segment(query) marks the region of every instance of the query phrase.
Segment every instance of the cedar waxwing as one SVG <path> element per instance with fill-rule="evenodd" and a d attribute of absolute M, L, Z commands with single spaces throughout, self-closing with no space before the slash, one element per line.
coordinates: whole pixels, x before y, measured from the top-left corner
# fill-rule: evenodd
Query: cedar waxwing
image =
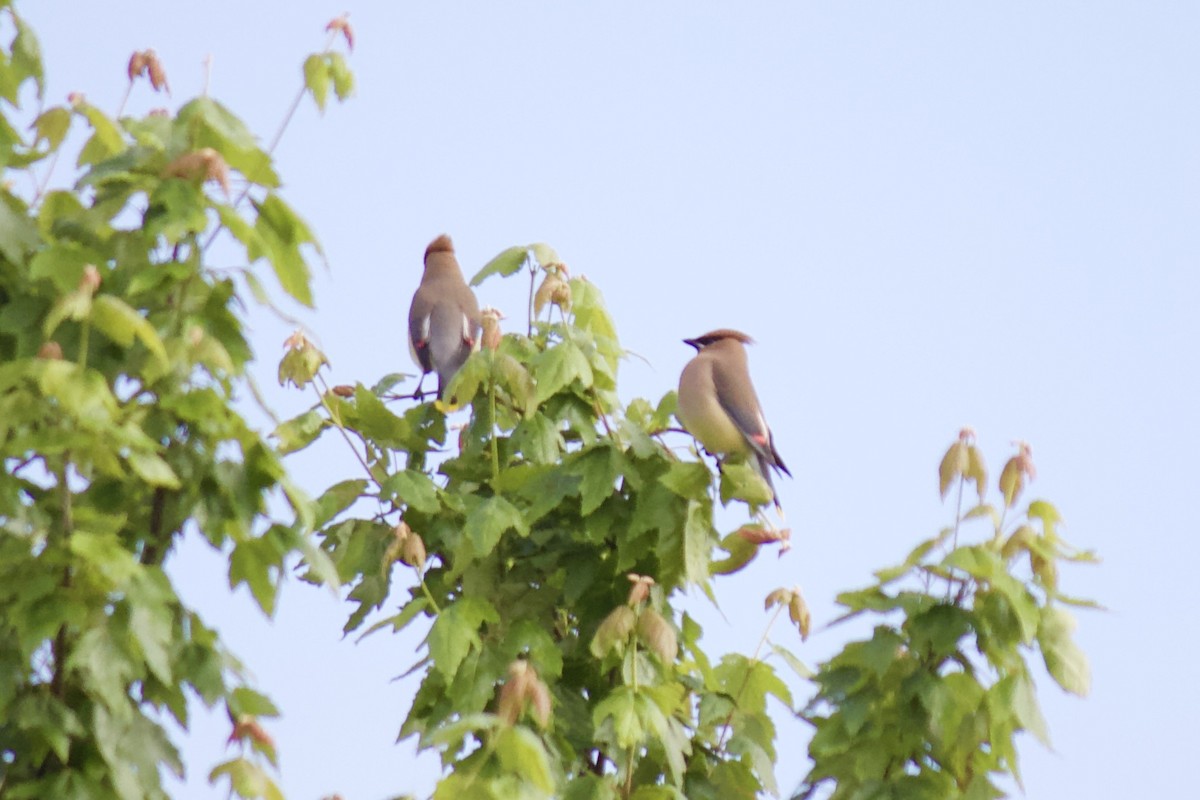
<path fill-rule="evenodd" d="M 770 472 L 771 467 L 791 476 L 776 449 L 749 374 L 747 356 L 744 346 L 754 341 L 746 334 L 730 329 L 718 329 L 693 339 L 685 339 L 685 343 L 697 349 L 697 354 L 684 368 L 679 381 L 677 415 L 683 425 L 708 451 L 720 459 L 727 456 L 754 457 L 754 463 L 770 488 L 776 507 L 780 506 Z"/>
<path fill-rule="evenodd" d="M 438 373 L 438 395 L 440 399 L 451 379 L 478 345 L 481 326 L 481 316 L 475 295 L 465 281 L 455 256 L 452 240 L 443 234 L 431 242 L 425 252 L 423 277 L 413 297 L 409 315 L 409 342 L 413 357 L 423 370 L 421 383 L 428 372 Z M 415 394 L 420 394 L 420 384 Z"/>

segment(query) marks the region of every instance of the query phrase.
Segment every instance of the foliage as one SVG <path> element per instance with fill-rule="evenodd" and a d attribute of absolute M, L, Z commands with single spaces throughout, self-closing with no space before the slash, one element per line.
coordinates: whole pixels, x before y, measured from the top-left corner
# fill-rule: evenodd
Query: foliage
<path fill-rule="evenodd" d="M 0 478 L 0 798 L 163 798 L 160 772 L 184 769 L 165 725 L 188 726 L 188 694 L 226 708 L 245 754 L 212 771 L 242 797 L 280 796 L 264 765 L 275 761 L 274 746 L 257 719 L 277 713 L 269 700 L 246 685 L 240 666 L 196 612 L 184 605 L 162 566 L 177 536 L 191 528 L 229 555 L 229 585 L 247 584 L 269 614 L 286 560 L 306 552 L 317 575 L 326 562 L 311 542 L 312 503 L 289 483 L 279 452 L 235 407 L 253 354 L 238 310 L 247 287 L 264 296 L 257 262 L 265 262 L 289 296 L 310 303 L 308 274 L 315 243 L 306 225 L 281 198 L 270 156 L 231 111 L 207 96 L 187 102 L 177 111 L 113 118 L 80 95 L 40 110 L 25 136 L 21 102 L 42 101 L 44 73 L 36 38 L 8 2 L 0 2 L 1 22 L 15 34 L 0 55 L 0 155 L 10 178 L 0 190 L 0 451 L 6 467 Z M 154 90 L 166 88 L 165 70 L 152 51 L 133 54 L 128 71 L 130 86 L 146 77 Z M 209 245 L 223 228 L 249 266 L 218 271 L 208 264 Z M 53 167 L 79 139 L 74 185 L 48 190 Z M 269 498 L 281 491 L 292 512 L 284 518 L 270 510 Z M 243 184 L 249 207 L 229 198 L 231 184 Z"/>
<path fill-rule="evenodd" d="M 314 407 L 280 427 L 279 436 L 297 450 L 333 428 L 356 450 L 364 477 L 335 484 L 320 499 L 323 544 L 357 606 L 345 628 L 352 632 L 390 598 L 397 575 L 408 578 L 405 601 L 367 631 L 401 630 L 423 618 L 430 620 L 423 656 L 413 667 L 423 678 L 400 734 L 438 752 L 447 771 L 433 797 L 749 798 L 778 793 L 772 707 L 793 708 L 791 691 L 762 653 L 725 655 L 715 666 L 702 648 L 698 623 L 676 608 L 679 592 L 695 587 L 714 599 L 711 578 L 743 568 L 766 542 L 787 542 L 788 534 L 754 519 L 717 542 L 712 475 L 702 462 L 678 459 L 662 440 L 672 426 L 673 392 L 654 405 L 640 398 L 623 407 L 616 401 L 617 336 L 596 288 L 555 260 L 545 264 L 532 246 L 508 248 L 485 266 L 471 283 L 530 270 L 530 334 L 510 333 L 469 359 L 450 390 L 469 412 L 454 442 L 438 404 L 390 410 L 392 382 L 329 388 L 321 374 L 326 359 L 305 340 L 296 342 L 280 378 L 314 390 Z M 1086 692 L 1086 663 L 1069 638 L 1071 623 L 1057 585 L 1057 562 L 1090 558 L 1070 551 L 1058 536 L 1054 507 L 1037 500 L 1017 515 L 1015 503 L 1034 470 L 1025 445 L 1001 473 L 1002 512 L 983 503 L 987 469 L 971 434 L 965 433 L 949 450 L 940 472 L 942 493 L 959 486 L 956 524 L 918 547 L 902 565 L 877 572 L 877 585 L 838 597 L 852 616 L 879 615 L 872 638 L 850 644 L 813 676 L 788 648 L 772 643 L 770 653 L 813 687 L 813 698 L 799 713 L 817 728 L 809 750 L 814 763 L 801 797 L 831 783 L 834 797 L 996 797 L 991 773 L 1017 770 L 1014 734 L 1025 729 L 1047 741 L 1023 649 L 1039 647 L 1051 675 L 1068 691 Z M 744 500 L 753 509 L 770 501 L 754 471 L 732 463 L 722 470 L 719 498 Z M 765 601 L 807 636 L 811 617 L 798 589 L 777 589 Z M 962 521 L 991 518 L 992 538 L 959 545 Z M 974 481 L 981 503 L 962 514 L 962 485 Z"/>
<path fill-rule="evenodd" d="M 700 625 L 670 605 L 689 586 L 711 594 L 711 575 L 742 567 L 760 546 L 786 536 L 755 522 L 732 534 L 727 545 L 740 557 L 712 562 L 719 537 L 713 523 L 712 476 L 703 463 L 679 460 L 662 440 L 672 422 L 673 392 L 654 405 L 639 399 L 622 408 L 616 398 L 616 371 L 622 351 L 598 289 L 583 278 L 571 278 L 551 248 L 541 244 L 508 249 L 481 270 L 472 283 L 529 269 L 531 310 L 530 334 L 510 333 L 469 359 L 448 390 L 470 414 L 456 432 L 439 403 L 391 409 L 393 378 L 368 386 L 327 386 L 323 358 L 308 340 L 297 337 L 281 369 L 281 380 L 313 388 L 314 406 L 276 431 L 288 451 L 306 447 L 330 429 L 353 443 L 363 477 L 337 483 L 318 498 L 321 540 L 356 606 L 345 627 L 352 632 L 388 600 L 399 577 L 408 584 L 400 609 L 367 630 L 402 629 L 422 618 L 430 619 L 420 686 L 400 733 L 439 753 L 449 770 L 433 797 L 754 797 L 763 789 L 774 791 L 775 734 L 766 699 L 792 706 L 789 688 L 763 658 L 730 655 L 714 666 L 700 647 Z M 759 480 L 747 469 L 726 472 L 726 493 L 765 503 Z M 804 609 L 798 591 L 775 599 L 798 615 Z"/>
<path fill-rule="evenodd" d="M 163 798 L 160 772 L 183 770 L 165 721 L 187 728 L 189 694 L 227 709 L 242 754 L 212 769 L 210 778 L 240 797 L 281 797 L 271 775 L 276 749 L 261 720 L 277 713 L 195 611 L 184 606 L 162 567 L 176 537 L 193 529 L 228 555 L 230 587 L 245 584 L 264 612 L 271 613 L 284 569 L 302 556 L 306 580 L 346 587 L 353 609 L 344 629 L 369 633 L 423 625 L 427 637 L 412 669 L 422 680 L 400 734 L 439 754 L 446 769 L 433 798 L 750 798 L 777 793 L 774 712 L 798 713 L 816 728 L 809 750 L 813 765 L 799 796 L 828 791 L 835 797 L 996 797 L 995 774 L 1018 774 L 1014 738 L 1022 730 L 1046 740 L 1028 657 L 1036 651 L 1061 687 L 1082 695 L 1089 679 L 1065 606 L 1087 604 L 1058 592 L 1059 562 L 1086 559 L 1059 539 L 1057 511 L 1043 500 L 1016 506 L 1034 471 L 1025 447 L 1000 472 L 1000 510 L 984 503 L 987 468 L 969 432 L 950 448 L 940 470 L 942 494 L 957 488 L 955 523 L 864 589 L 839 596 L 847 615 L 876 621 L 871 637 L 850 643 L 813 673 L 769 632 L 784 612 L 805 639 L 812 619 L 798 587 L 766 595 L 767 627 L 756 653 L 708 657 L 697 622 L 679 607 L 684 591 L 716 599 L 715 579 L 746 567 L 763 547 L 790 541 L 761 514 L 770 496 L 751 468 L 729 462 L 716 480 L 702 460 L 675 454 L 674 399 L 618 401 L 616 368 L 624 353 L 598 288 L 569 271 L 546 243 L 507 248 L 475 275 L 472 284 L 529 273 L 529 317 L 524 331 L 486 339 L 450 385 L 453 407 L 394 393 L 404 376 L 330 387 L 325 356 L 300 332 L 289 339 L 278 378 L 313 394 L 313 406 L 264 437 L 237 408 L 238 398 L 256 394 L 246 372 L 254 357 L 239 310 L 248 296 L 270 305 L 260 268 L 268 266 L 286 297 L 310 306 L 315 236 L 280 195 L 271 156 L 228 108 L 204 96 L 170 112 L 112 118 L 80 96 L 40 111 L 24 137 L 20 100 L 42 95 L 43 70 L 35 38 L 5 0 L 0 10 L 15 35 L 0 57 L 0 155 L 9 171 L 33 178 L 29 191 L 0 187 L 0 561 L 0 798 Z M 290 483 L 282 459 L 332 431 L 352 447 L 361 468 L 311 500 Z M 329 45 L 303 64 L 304 89 L 320 108 L 353 92 L 353 78 L 333 43 L 354 38 L 344 18 L 329 23 Z M 129 80 L 166 88 L 165 69 L 151 50 L 130 58 Z M 74 185 L 48 191 L 52 166 L 80 135 Z M 716 503 L 745 502 L 750 518 L 723 537 L 716 527 Z M 208 250 L 221 232 L 247 265 L 215 270 Z M 813 694 L 800 709 L 775 666 L 786 666 Z M 966 541 L 973 520 L 992 523 L 984 538 Z M 961 499 L 970 481 L 981 502 L 964 513 Z"/>
<path fill-rule="evenodd" d="M 799 796 L 810 797 L 822 783 L 834 786 L 830 798 L 1001 798 L 993 777 L 1008 772 L 1021 784 L 1014 735 L 1025 730 L 1049 747 L 1048 731 L 1037 702 L 1034 675 L 1026 654 L 1038 651 L 1050 676 L 1065 691 L 1084 696 L 1090 683 L 1087 661 L 1070 636 L 1075 625 L 1067 606 L 1095 607 L 1059 591 L 1059 563 L 1094 561 L 1091 553 L 1073 551 L 1058 534 L 1059 514 L 1051 504 L 1038 499 L 1019 509 L 1016 502 L 1034 470 L 1027 444 L 1007 461 L 998 482 L 1003 501 L 999 510 L 985 502 L 987 471 L 972 432 L 966 428 L 944 456 L 939 472 L 942 496 L 956 486 L 958 503 L 954 525 L 916 546 L 902 564 L 876 572 L 875 584 L 837 597 L 848 612 L 842 619 L 873 616 L 877 621 L 869 638 L 850 643 L 820 667 L 814 679 L 817 690 L 805 713 L 816 729 L 808 749 L 814 765 Z M 985 523 L 990 535 L 978 543 L 959 543 L 960 526 L 973 520 Z M 964 486 L 973 482 L 979 502 L 963 513 Z"/>

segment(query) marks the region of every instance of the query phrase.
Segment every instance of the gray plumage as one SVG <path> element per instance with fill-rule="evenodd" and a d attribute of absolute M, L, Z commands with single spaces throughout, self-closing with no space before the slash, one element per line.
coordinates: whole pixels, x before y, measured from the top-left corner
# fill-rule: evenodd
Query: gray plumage
<path fill-rule="evenodd" d="M 719 329 L 684 342 L 697 349 L 697 354 L 684 368 L 679 381 L 677 415 L 684 426 L 709 452 L 721 458 L 732 456 L 750 458 L 770 488 L 776 507 L 780 506 L 771 475 L 772 469 L 791 475 L 778 452 L 750 377 L 745 345 L 754 341 L 746 334 L 730 329 Z"/>
<path fill-rule="evenodd" d="M 446 386 L 478 345 L 482 321 L 476 297 L 465 281 L 455 255 L 451 238 L 443 234 L 430 243 L 424 255 L 424 272 L 419 286 L 414 295 L 409 314 L 409 344 L 414 359 L 425 374 L 436 372 L 438 376 L 438 396 L 443 397 Z"/>

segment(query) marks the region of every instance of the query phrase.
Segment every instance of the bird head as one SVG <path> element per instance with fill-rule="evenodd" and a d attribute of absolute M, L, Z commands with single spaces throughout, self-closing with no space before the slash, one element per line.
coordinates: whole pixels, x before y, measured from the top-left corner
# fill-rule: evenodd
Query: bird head
<path fill-rule="evenodd" d="M 685 344 L 694 347 L 697 351 L 723 340 L 734 340 L 744 344 L 753 344 L 753 339 L 745 333 L 732 329 L 717 329 L 697 337 L 683 340 Z"/>
<path fill-rule="evenodd" d="M 424 262 L 427 264 L 431 254 L 441 252 L 450 253 L 454 253 L 454 247 L 451 239 L 447 234 L 442 234 L 433 240 L 427 247 L 424 256 Z"/>

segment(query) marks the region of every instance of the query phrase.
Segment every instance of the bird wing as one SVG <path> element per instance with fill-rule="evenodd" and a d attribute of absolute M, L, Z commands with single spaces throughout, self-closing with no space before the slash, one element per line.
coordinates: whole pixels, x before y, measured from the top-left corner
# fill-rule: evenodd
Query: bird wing
<path fill-rule="evenodd" d="M 747 374 L 736 374 L 742 370 L 736 370 L 722 360 L 713 359 L 713 374 L 718 402 L 758 455 L 764 461 L 790 475 L 774 445 L 773 437 L 764 417 L 759 401 Z"/>
<path fill-rule="evenodd" d="M 423 284 L 414 295 L 409 316 L 409 342 L 413 355 L 424 372 L 428 373 L 434 369 L 432 354 L 428 345 L 431 331 L 431 319 L 432 305 L 427 288 Z"/>

